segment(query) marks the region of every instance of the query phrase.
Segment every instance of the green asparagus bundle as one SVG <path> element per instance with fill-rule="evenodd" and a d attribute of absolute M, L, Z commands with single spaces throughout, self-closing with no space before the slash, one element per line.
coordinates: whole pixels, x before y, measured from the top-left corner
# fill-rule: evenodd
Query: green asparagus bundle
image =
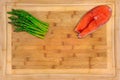
<path fill-rule="evenodd" d="M 49 24 L 40 20 L 39 20 L 29 13 L 27 11 L 19 9 L 13 9 L 11 10 L 13 11 L 9 12 L 6 13 L 10 14 L 12 15 L 8 18 L 12 21 L 10 22 L 9 23 L 13 25 L 15 33 L 16 32 L 20 32 L 25 31 L 32 35 L 40 38 L 43 39 L 48 31 L 48 28 Z"/>

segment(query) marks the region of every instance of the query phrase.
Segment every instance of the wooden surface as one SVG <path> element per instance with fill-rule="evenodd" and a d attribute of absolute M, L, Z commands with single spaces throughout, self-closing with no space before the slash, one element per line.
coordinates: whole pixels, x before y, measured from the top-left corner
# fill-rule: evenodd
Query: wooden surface
<path fill-rule="evenodd" d="M 27 73 L 82 73 L 80 74 L 85 73 L 88 75 L 92 73 L 93 74 L 99 74 L 97 75 L 104 74 L 110 75 L 114 74 L 115 69 L 114 64 L 115 66 L 114 59 L 114 42 L 113 44 L 114 38 L 114 27 L 113 29 L 114 23 L 114 13 L 108 23 L 94 33 L 82 39 L 78 39 L 77 37 L 77 33 L 74 32 L 74 29 L 77 24 L 82 16 L 89 10 L 98 5 L 30 5 L 32 6 L 25 4 L 13 4 L 8 3 L 7 6 L 7 11 L 11 10 L 13 8 L 18 8 L 30 11 L 30 13 L 42 20 L 49 23 L 50 24 L 49 29 L 49 31 L 46 36 L 45 39 L 42 40 L 38 38 L 32 36 L 27 33 L 23 32 L 18 33 L 14 32 L 13 33 L 12 26 L 8 24 L 7 25 L 7 32 L 6 30 L 7 36 L 7 58 L 8 70 L 6 71 L 10 72 L 10 67 L 11 65 L 11 69 L 14 74 Z M 112 5 L 108 5 L 112 8 L 113 12 L 114 12 L 114 9 Z M 7 20 L 6 24 L 9 21 Z M 9 60 L 10 58 L 11 56 L 11 60 Z"/>
<path fill-rule="evenodd" d="M 5 64 L 0 66 L 2 66 L 1 69 L 1 77 L 2 79 L 13 80 L 31 80 L 29 79 L 34 80 L 40 80 L 38 79 L 45 80 L 82 80 L 80 79 L 85 80 L 89 80 L 87 79 L 91 80 L 95 79 L 93 80 L 119 80 L 119 73 L 120 75 L 119 70 L 120 67 L 118 66 L 120 65 L 118 61 L 119 61 L 119 56 L 118 52 L 119 54 L 118 45 L 119 47 L 118 43 L 119 37 L 118 33 L 119 31 L 119 26 L 118 22 L 119 18 L 118 17 L 116 19 L 116 24 L 117 28 L 115 28 L 116 32 L 114 33 L 116 34 L 115 37 L 115 41 L 117 41 L 117 47 L 115 47 L 116 52 L 115 50 L 117 56 L 116 57 L 117 62 L 116 66 L 117 64 L 117 68 L 116 72 L 117 70 L 116 74 L 117 72 L 116 76 L 112 77 L 110 77 L 104 76 L 104 78 L 102 77 L 89 76 L 85 77 L 84 76 L 82 77 L 78 74 L 74 75 L 76 74 L 45 74 L 35 75 L 33 78 L 33 75 L 6 75 L 5 71 L 3 70 L 7 70 L 5 68 L 6 64 L 2 62 L 7 62 L 4 60 L 6 60 L 5 56 L 7 55 L 3 54 L 6 52 L 4 51 L 5 49 L 3 44 L 2 47 L 1 46 L 3 53 L 2 51 L 3 55 L 2 53 L 1 57 L 2 55 L 1 64 Z M 102 1 L 106 3 L 112 3 L 115 2 L 110 0 L 108 1 L 104 1 L 106 0 Z M 3 35 L 0 36 L 3 36 L 2 38 L 3 38 L 1 42 L 2 44 L 6 39 L 4 37 Z M 38 1 L 36 0 L 37 2 L 46 3 L 46 2 L 49 3 L 49 1 Z M 116 13 L 117 11 L 116 16 L 119 16 L 118 15 L 119 11 L 117 9 Z M 92 2 L 95 3 L 98 1 L 97 0 L 93 1 L 95 0 L 91 1 L 92 4 Z M 36 14 L 31 12 L 33 15 L 37 16 L 37 12 Z M 21 0 L 20 2 L 27 2 L 29 1 L 25 1 Z M 57 2 L 58 4 L 58 1 L 56 1 L 55 0 L 55 4 Z M 1 33 L 3 29 L 4 29 L 6 28 L 2 28 Z M 87 1 L 82 1 L 83 3 Z M 97 2 L 103 4 L 102 3 L 102 2 L 98 2 L 100 1 Z M 50 1 L 53 3 L 54 1 Z M 5 16 L 1 16 L 2 18 Z M 119 2 L 118 0 L 117 5 Z M 60 4 L 62 2 L 61 0 Z M 64 2 L 67 3 L 67 2 L 68 1 Z M 3 23 L 2 20 L 1 23 Z M 85 55 L 84 55 L 85 57 L 87 56 Z M 80 2 L 79 0 L 78 3 Z M 107 29 L 102 29 L 105 30 Z M 17 2 L 19 2 L 18 0 Z M 31 37 L 30 35 L 29 37 Z M 90 38 L 89 36 L 88 38 Z M 71 4 L 71 1 L 70 2 Z M 33 56 L 32 57 L 33 59 Z"/>

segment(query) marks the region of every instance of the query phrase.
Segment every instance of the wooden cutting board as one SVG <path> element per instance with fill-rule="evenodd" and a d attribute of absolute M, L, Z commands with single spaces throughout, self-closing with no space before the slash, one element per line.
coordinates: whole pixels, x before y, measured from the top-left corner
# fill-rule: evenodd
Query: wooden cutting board
<path fill-rule="evenodd" d="M 50 73 L 71 73 L 71 74 L 75 73 L 83 75 L 83 74 L 88 75 L 92 75 L 90 74 L 97 75 L 114 75 L 115 73 L 114 51 L 114 7 L 112 4 L 108 4 L 112 9 L 113 11 L 112 16 L 108 23 L 93 33 L 82 39 L 77 39 L 77 33 L 73 31 L 77 24 L 80 20 L 83 15 L 88 11 L 99 4 L 80 5 L 56 4 L 47 4 L 49 5 L 41 4 L 24 4 L 16 3 L 18 4 L 11 3 L 10 5 L 10 3 L 6 5 L 6 12 L 9 11 L 14 8 L 15 9 L 23 9 L 29 12 L 33 15 L 39 19 L 49 23 L 50 24 L 49 29 L 49 31 L 46 36 L 45 39 L 40 39 L 33 36 L 25 32 L 19 32 L 17 33 L 13 31 L 12 26 L 8 23 L 9 21 L 7 17 L 10 15 L 6 14 L 6 23 L 7 51 L 7 73 L 10 74 L 29 74 Z"/>

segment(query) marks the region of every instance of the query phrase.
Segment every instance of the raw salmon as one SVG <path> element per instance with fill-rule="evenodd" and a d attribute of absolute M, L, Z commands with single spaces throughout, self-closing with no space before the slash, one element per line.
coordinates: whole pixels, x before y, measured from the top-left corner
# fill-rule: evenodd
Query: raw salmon
<path fill-rule="evenodd" d="M 112 14 L 112 10 L 109 6 L 105 5 L 102 5 L 98 6 L 94 8 L 84 15 L 80 22 L 78 24 L 76 28 L 75 29 L 76 32 L 78 32 L 78 37 L 80 38 L 84 37 L 89 34 L 93 32 L 103 25 L 104 24 L 109 20 Z"/>

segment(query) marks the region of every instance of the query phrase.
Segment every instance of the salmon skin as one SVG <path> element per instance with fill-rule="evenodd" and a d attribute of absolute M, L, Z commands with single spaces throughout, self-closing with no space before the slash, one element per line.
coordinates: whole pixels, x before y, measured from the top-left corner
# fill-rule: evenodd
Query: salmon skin
<path fill-rule="evenodd" d="M 109 6 L 105 5 L 100 5 L 96 7 L 91 10 L 83 16 L 81 20 L 76 27 L 75 30 L 78 34 L 78 38 L 82 38 L 93 32 L 103 25 L 104 24 L 109 20 L 112 14 L 112 10 Z"/>

